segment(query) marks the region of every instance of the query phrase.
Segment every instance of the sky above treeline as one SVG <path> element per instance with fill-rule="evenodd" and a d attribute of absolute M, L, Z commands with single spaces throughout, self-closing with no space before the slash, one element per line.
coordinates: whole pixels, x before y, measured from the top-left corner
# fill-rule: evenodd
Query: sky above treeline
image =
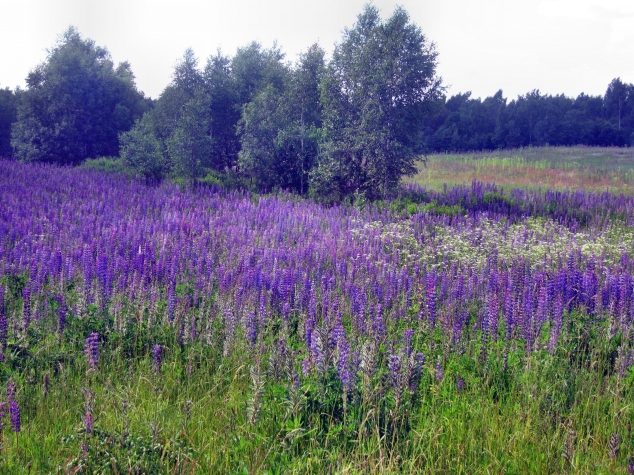
<path fill-rule="evenodd" d="M 31 69 L 46 59 L 46 51 L 71 24 L 84 36 L 109 49 L 114 62 L 129 61 L 135 74 L 138 88 L 155 99 L 170 81 L 174 66 L 187 47 L 192 47 L 203 67 L 207 58 L 219 49 L 231 57 L 237 48 L 256 40 L 268 49 L 276 40 L 289 61 L 295 61 L 298 55 L 316 41 L 330 54 L 346 27 L 352 27 L 367 0 L 145 0 L 0 0 L 0 87 L 25 87 L 25 78 Z M 602 95 L 613 78 L 619 77 L 625 82 L 634 83 L 634 0 L 375 0 L 371 3 L 380 10 L 383 18 L 389 18 L 397 4 L 404 7 L 429 40 L 436 44 L 439 55 L 438 74 L 442 76 L 449 95 L 470 91 L 473 97 L 487 97 L 502 89 L 509 100 L 537 88 L 544 94 L 564 94 L 575 98 L 580 93 Z"/>

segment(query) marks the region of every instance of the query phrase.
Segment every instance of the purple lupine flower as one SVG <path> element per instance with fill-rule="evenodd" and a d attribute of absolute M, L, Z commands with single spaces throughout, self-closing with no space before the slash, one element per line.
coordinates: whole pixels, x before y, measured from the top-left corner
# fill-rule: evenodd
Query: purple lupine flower
<path fill-rule="evenodd" d="M 4 303 L 5 291 L 4 287 L 1 284 L 0 286 L 0 315 L 4 315 L 5 311 Z"/>
<path fill-rule="evenodd" d="M 381 340 L 385 334 L 385 325 L 384 321 L 382 317 L 382 306 L 379 304 L 377 304 L 375 310 L 375 314 L 374 318 L 372 322 L 372 332 L 374 337 L 375 335 L 376 340 Z"/>
<path fill-rule="evenodd" d="M 5 426 L 5 423 L 6 417 L 9 411 L 9 403 L 5 402 L 0 402 L 0 439 Z"/>
<path fill-rule="evenodd" d="M 162 364 L 162 354 L 163 346 L 159 344 L 155 344 L 152 348 L 152 353 L 153 363 L 154 369 L 156 373 L 160 373 L 161 372 Z"/>
<path fill-rule="evenodd" d="M 388 380 L 391 387 L 398 389 L 399 385 L 400 376 L 401 368 L 401 357 L 396 354 L 390 354 L 388 360 Z"/>
<path fill-rule="evenodd" d="M 483 322 L 483 332 L 486 338 L 492 338 L 494 342 L 497 340 L 498 326 L 498 299 L 496 293 L 489 293 L 487 300 L 487 308 L 485 318 Z"/>
<path fill-rule="evenodd" d="M 468 312 L 464 311 L 458 315 L 454 320 L 452 332 L 452 336 L 451 340 L 453 344 L 458 344 L 461 340 L 462 333 L 464 325 L 468 318 Z"/>
<path fill-rule="evenodd" d="M 15 397 L 16 391 L 16 387 L 15 383 L 11 380 L 10 379 L 7 383 L 6 394 L 7 392 L 7 398 L 10 402 L 11 401 L 16 398 Z"/>
<path fill-rule="evenodd" d="M 103 254 L 98 257 L 97 270 L 97 275 L 99 283 L 101 287 L 103 298 L 104 303 L 108 299 L 109 295 L 108 288 L 108 256 Z"/>
<path fill-rule="evenodd" d="M 251 346 L 254 346 L 257 340 L 258 327 L 258 323 L 256 319 L 255 311 L 250 311 L 247 318 L 246 325 L 246 336 Z"/>
<path fill-rule="evenodd" d="M 31 289 L 28 285 L 22 290 L 23 300 L 23 327 L 25 330 L 28 329 L 31 319 Z"/>
<path fill-rule="evenodd" d="M 84 416 L 84 425 L 86 434 L 92 434 L 93 430 L 93 415 L 91 411 L 87 411 Z"/>
<path fill-rule="evenodd" d="M 92 280 L 92 251 L 89 246 L 86 245 L 84 248 L 82 258 L 82 263 L 84 278 L 84 288 L 87 292 L 90 288 Z"/>
<path fill-rule="evenodd" d="M 305 376 L 309 376 L 313 366 L 311 362 L 310 358 L 306 357 L 302 360 L 302 372 Z"/>
<path fill-rule="evenodd" d="M 459 375 L 458 374 L 456 381 L 456 389 L 460 394 L 464 389 L 464 379 Z"/>
<path fill-rule="evenodd" d="M 348 343 L 344 336 L 339 340 L 338 345 L 339 350 L 338 373 L 343 386 L 345 392 L 349 392 L 352 388 L 352 375 L 349 368 L 350 364 L 349 344 Z"/>
<path fill-rule="evenodd" d="M 443 380 L 444 374 L 442 366 L 441 356 L 439 355 L 437 359 L 436 370 L 436 380 L 441 382 L 442 378 Z"/>
<path fill-rule="evenodd" d="M 405 358 L 409 359 L 411 355 L 412 349 L 413 330 L 408 328 L 404 331 L 403 336 L 403 347 L 402 347 Z"/>
<path fill-rule="evenodd" d="M 554 354 L 555 349 L 561 330 L 563 322 L 563 307 L 564 307 L 562 295 L 560 293 L 555 300 L 553 311 L 553 324 L 550 337 L 549 342 L 548 350 L 550 354 Z"/>
<path fill-rule="evenodd" d="M 260 327 L 264 327 L 266 324 L 267 313 L 266 302 L 266 296 L 264 292 L 262 292 L 259 297 L 258 316 L 258 322 Z"/>
<path fill-rule="evenodd" d="M 99 334 L 96 332 L 92 332 L 89 337 L 84 340 L 85 342 L 84 351 L 88 365 L 91 370 L 96 368 L 98 364 L 99 342 Z"/>
<path fill-rule="evenodd" d="M 338 318 L 335 323 L 335 325 L 331 333 L 331 349 L 338 345 L 340 341 L 345 339 L 345 331 L 341 323 L 340 318 Z"/>
<path fill-rule="evenodd" d="M 11 426 L 13 433 L 19 433 L 21 430 L 21 426 L 20 409 L 18 404 L 15 399 L 11 399 L 10 402 L 10 409 L 9 407 Z"/>
<path fill-rule="evenodd" d="M 548 312 L 548 291 L 547 286 L 541 285 L 538 294 L 538 301 L 537 312 L 535 318 L 536 322 L 539 328 L 546 321 Z"/>
<path fill-rule="evenodd" d="M 0 313 L 0 357 L 2 357 L 7 344 L 8 328 L 8 323 L 6 315 L 4 313 Z"/>
<path fill-rule="evenodd" d="M 288 325 L 290 317 L 290 305 L 288 302 L 284 302 L 282 311 L 285 324 Z"/>
<path fill-rule="evenodd" d="M 419 352 L 414 355 L 411 365 L 410 379 L 409 383 L 411 392 L 414 392 L 422 376 L 423 368 L 425 361 L 425 357 L 423 353 Z"/>
<path fill-rule="evenodd" d="M 507 341 L 511 339 L 513 331 L 514 319 L 514 303 L 511 290 L 509 289 L 506 294 L 505 303 L 504 313 L 505 321 L 505 337 Z"/>
<path fill-rule="evenodd" d="M 432 328 L 435 326 L 437 314 L 437 308 L 436 285 L 436 273 L 433 271 L 427 275 L 426 284 L 426 301 L 428 316 L 428 320 Z"/>

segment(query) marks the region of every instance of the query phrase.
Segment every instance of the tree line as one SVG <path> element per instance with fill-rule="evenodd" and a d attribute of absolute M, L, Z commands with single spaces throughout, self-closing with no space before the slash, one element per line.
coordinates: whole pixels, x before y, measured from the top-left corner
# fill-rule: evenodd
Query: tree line
<path fill-rule="evenodd" d="M 238 49 L 232 57 L 217 51 L 202 66 L 190 48 L 174 67 L 172 79 L 156 101 L 150 99 L 137 89 L 133 72 L 127 62 L 115 66 L 107 50 L 82 37 L 75 28 L 69 28 L 49 52 L 46 60 L 28 73 L 26 90 L 0 90 L 0 156 L 72 166 L 94 157 L 117 157 L 131 173 L 151 181 L 169 177 L 225 183 L 234 182 L 262 191 L 285 189 L 333 203 L 357 194 L 371 199 L 385 195 L 395 188 L 401 177 L 414 172 L 417 160 L 426 152 L 493 149 L 547 144 L 632 145 L 634 86 L 613 80 L 604 97 L 581 95 L 575 100 L 562 96 L 542 96 L 537 90 L 508 103 L 501 92 L 484 100 L 472 99 L 469 93 L 446 97 L 442 79 L 436 74 L 437 50 L 401 7 L 384 21 L 375 7 L 367 4 L 352 27 L 345 30 L 329 61 L 320 45 L 312 45 L 294 62 L 288 62 L 277 44 L 267 49 L 256 41 Z"/>
<path fill-rule="evenodd" d="M 456 95 L 448 99 L 442 98 L 438 115 L 429 119 L 426 125 L 426 141 L 428 150 L 437 152 L 503 149 L 545 145 L 558 146 L 582 145 L 597 146 L 634 146 L 634 85 L 622 82 L 619 77 L 610 82 L 604 96 L 591 96 L 583 93 L 574 99 L 562 95 L 543 95 L 536 89 L 507 103 L 501 90 L 494 95 L 483 100 L 472 98 L 469 92 Z"/>

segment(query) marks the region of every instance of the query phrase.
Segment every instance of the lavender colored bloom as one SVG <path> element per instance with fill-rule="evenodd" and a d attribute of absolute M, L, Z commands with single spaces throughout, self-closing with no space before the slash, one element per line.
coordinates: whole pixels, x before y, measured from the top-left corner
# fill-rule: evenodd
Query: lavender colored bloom
<path fill-rule="evenodd" d="M 432 271 L 427 275 L 426 284 L 426 301 L 428 316 L 428 320 L 431 326 L 434 327 L 436 322 L 437 314 L 437 308 L 436 285 L 436 273 Z"/>
<path fill-rule="evenodd" d="M 10 399 L 10 408 L 9 410 L 10 414 L 11 428 L 14 433 L 19 433 L 21 430 L 21 426 L 20 409 L 18 404 L 14 399 Z"/>
<path fill-rule="evenodd" d="M 255 311 L 250 311 L 247 318 L 246 325 L 246 336 L 251 346 L 254 346 L 257 340 L 258 327 L 258 323 L 256 319 Z"/>
<path fill-rule="evenodd" d="M 555 348 L 560 335 L 563 322 L 563 300 L 561 295 L 558 295 L 555 301 L 553 311 L 553 324 L 550 337 L 549 342 L 548 350 L 550 354 L 554 354 Z"/>
<path fill-rule="evenodd" d="M 349 392 L 352 388 L 352 374 L 349 367 L 350 365 L 350 360 L 349 345 L 344 336 L 339 341 L 338 346 L 339 350 L 338 373 L 344 389 L 344 391 Z"/>
<path fill-rule="evenodd" d="M 10 379 L 7 383 L 7 387 L 6 391 L 8 400 L 11 401 L 15 399 L 16 390 L 16 386 L 14 382 Z"/>
<path fill-rule="evenodd" d="M 412 349 L 413 330 L 411 329 L 406 329 L 403 334 L 403 352 L 406 358 L 409 359 L 411 355 Z"/>
<path fill-rule="evenodd" d="M 83 418 L 85 431 L 88 434 L 92 434 L 93 430 L 93 416 L 92 412 L 88 411 L 87 411 L 84 416 L 84 420 Z"/>
<path fill-rule="evenodd" d="M 425 361 L 425 357 L 423 353 L 419 352 L 413 356 L 411 364 L 409 385 L 412 392 L 415 391 L 418 384 L 422 376 L 423 368 Z"/>
<path fill-rule="evenodd" d="M 514 303 L 511 290 L 508 290 L 506 294 L 505 303 L 504 313 L 505 323 L 505 336 L 506 340 L 510 340 L 512 336 L 513 332 L 514 322 Z"/>
<path fill-rule="evenodd" d="M 5 349 L 7 344 L 8 328 L 7 316 L 0 312 L 0 353 L 1 351 L 0 357 L 3 356 L 4 349 Z"/>
<path fill-rule="evenodd" d="M 464 389 L 464 379 L 459 375 L 458 374 L 456 381 L 456 389 L 459 393 L 463 391 Z"/>
<path fill-rule="evenodd" d="M 384 321 L 382 317 L 382 305 L 378 304 L 375 310 L 375 314 L 374 318 L 372 322 L 372 329 L 373 335 L 377 340 L 381 340 L 385 333 L 385 325 Z"/>
<path fill-rule="evenodd" d="M 436 380 L 441 382 L 442 378 L 443 380 L 444 374 L 442 366 L 441 356 L 439 355 L 437 359 L 436 368 Z"/>
<path fill-rule="evenodd" d="M 390 354 L 388 360 L 388 379 L 390 386 L 394 388 L 398 388 L 399 384 L 401 368 L 401 357 L 396 354 Z"/>
<path fill-rule="evenodd" d="M 162 356 L 163 350 L 163 346 L 159 344 L 155 344 L 152 348 L 152 353 L 153 363 L 154 369 L 156 373 L 160 373 L 161 371 L 163 354 Z"/>
<path fill-rule="evenodd" d="M 31 290 L 29 286 L 28 286 L 23 289 L 22 295 L 23 297 L 23 327 L 25 330 L 28 329 L 31 319 Z"/>
<path fill-rule="evenodd" d="M 5 426 L 5 423 L 6 417 L 9 411 L 9 403 L 5 402 L 0 402 L 0 438 Z"/>
<path fill-rule="evenodd" d="M 487 299 L 487 308 L 485 318 L 483 322 L 483 332 L 486 338 L 492 338 L 494 342 L 497 338 L 498 328 L 498 299 L 496 294 L 490 293 Z"/>
<path fill-rule="evenodd" d="M 309 358 L 304 358 L 302 361 L 302 372 L 305 376 L 309 376 L 313 366 Z"/>
<path fill-rule="evenodd" d="M 261 292 L 259 298 L 258 317 L 258 321 L 259 325 L 263 327 L 264 326 L 266 325 L 267 314 L 266 301 L 266 296 L 264 292 Z"/>
<path fill-rule="evenodd" d="M 84 351 L 88 365 L 91 370 L 96 368 L 98 364 L 99 348 L 99 334 L 96 332 L 92 332 L 89 337 L 85 339 Z"/>

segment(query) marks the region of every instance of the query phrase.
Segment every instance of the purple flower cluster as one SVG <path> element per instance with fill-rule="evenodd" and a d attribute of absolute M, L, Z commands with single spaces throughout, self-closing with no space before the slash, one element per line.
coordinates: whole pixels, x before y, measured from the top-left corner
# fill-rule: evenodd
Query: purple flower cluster
<path fill-rule="evenodd" d="M 486 347 L 497 343 L 531 352 L 545 350 L 555 353 L 575 311 L 586 314 L 598 323 L 609 321 L 614 331 L 629 332 L 634 325 L 634 268 L 630 228 L 623 226 L 624 235 L 615 237 L 608 218 L 613 217 L 626 225 L 634 225 L 634 198 L 602 194 L 509 191 L 502 200 L 499 188 L 479 183 L 438 192 L 411 188 L 410 196 L 442 206 L 460 206 L 464 213 L 440 214 L 423 210 L 406 218 L 389 207 L 371 205 L 363 211 L 352 207 L 327 207 L 278 195 L 253 198 L 248 193 L 211 190 L 183 191 L 171 183 L 151 188 L 124 178 L 85 171 L 0 161 L 0 275 L 24 275 L 27 281 L 21 295 L 11 296 L 0 286 L 0 348 L 31 324 L 63 332 L 69 321 L 95 311 L 99 319 L 132 314 L 146 327 L 171 325 L 182 344 L 216 345 L 227 358 L 248 347 L 250 355 L 273 351 L 264 343 L 282 337 L 288 342 L 289 375 L 301 367 L 304 376 L 336 376 L 349 395 L 376 376 L 383 378 L 386 390 L 402 395 L 416 387 L 426 371 L 430 378 L 454 378 L 447 355 L 462 351 L 467 338 L 477 338 Z M 85 341 L 85 356 L 90 369 L 98 367 L 99 335 L 93 332 Z M 443 343 L 424 350 L 430 361 L 425 367 L 420 335 L 431 335 Z M 162 347 L 156 344 L 151 350 L 155 371 L 160 372 Z M 581 239 L 591 241 L 589 247 L 574 244 Z M 57 300 L 57 314 L 46 306 Z M 547 224 L 528 217 L 546 216 Z"/>
<path fill-rule="evenodd" d="M 92 332 L 84 341 L 85 342 L 84 349 L 85 356 L 90 370 L 97 368 L 98 363 L 99 353 L 99 334 L 96 332 Z"/>
<path fill-rule="evenodd" d="M 152 348 L 152 353 L 153 363 L 154 369 L 157 374 L 161 372 L 163 356 L 163 346 L 159 344 L 155 344 Z"/>
<path fill-rule="evenodd" d="M 9 406 L 9 414 L 10 418 L 11 428 L 13 432 L 18 433 L 21 431 L 21 424 L 20 407 L 15 399 L 16 393 L 16 386 L 14 382 L 10 380 L 7 383 L 7 398 Z M 4 410 L 6 410 L 6 406 L 4 406 Z"/>

